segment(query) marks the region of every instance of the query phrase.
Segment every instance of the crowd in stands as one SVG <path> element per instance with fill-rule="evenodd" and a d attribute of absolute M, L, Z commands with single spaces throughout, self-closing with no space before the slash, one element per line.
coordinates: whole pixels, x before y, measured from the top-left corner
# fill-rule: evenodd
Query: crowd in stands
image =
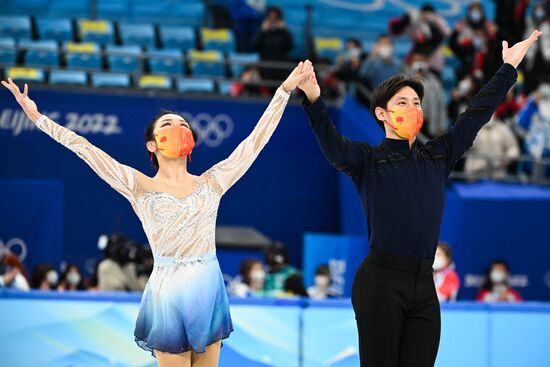
<path fill-rule="evenodd" d="M 78 264 L 63 264 L 59 270 L 49 263 L 42 263 L 35 266 L 30 275 L 16 255 L 6 251 L 0 256 L 0 287 L 28 291 L 32 289 L 47 291 L 86 291 L 93 292 L 116 291 L 143 291 L 153 266 L 152 255 L 146 247 L 135 244 L 119 234 L 115 234 L 101 239 L 98 247 L 103 248 L 104 258 L 96 264 L 95 271 L 90 277 L 86 277 Z M 253 297 L 265 297 L 288 298 L 298 297 L 318 300 L 342 298 L 341 291 L 332 286 L 333 280 L 329 264 L 319 264 L 316 268 L 312 284 L 305 284 L 301 271 L 291 265 L 286 246 L 281 243 L 275 243 L 266 250 L 264 259 L 252 258 L 242 260 L 238 275 L 226 278 L 227 290 L 230 296 L 242 298 Z M 475 299 L 482 302 L 512 302 L 523 301 L 520 293 L 511 287 L 509 266 L 506 261 L 497 259 L 491 262 L 487 269 L 484 280 Z M 433 266 L 435 287 L 440 302 L 452 302 L 459 299 L 460 277 L 455 268 L 450 245 L 444 242 L 440 242 L 437 249 Z"/>

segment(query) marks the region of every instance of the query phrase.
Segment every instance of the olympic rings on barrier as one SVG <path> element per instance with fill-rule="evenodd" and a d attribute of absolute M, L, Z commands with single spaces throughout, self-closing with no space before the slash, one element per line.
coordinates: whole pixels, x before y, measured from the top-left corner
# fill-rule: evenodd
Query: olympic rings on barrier
<path fill-rule="evenodd" d="M 0 238 L 0 254 L 5 252 L 3 251 L 8 251 L 14 254 L 18 257 L 21 262 L 23 262 L 27 255 L 27 246 L 25 242 L 20 238 L 13 238 L 4 243 Z M 12 249 L 17 246 L 19 246 L 20 252 L 19 250 L 19 254 Z"/>

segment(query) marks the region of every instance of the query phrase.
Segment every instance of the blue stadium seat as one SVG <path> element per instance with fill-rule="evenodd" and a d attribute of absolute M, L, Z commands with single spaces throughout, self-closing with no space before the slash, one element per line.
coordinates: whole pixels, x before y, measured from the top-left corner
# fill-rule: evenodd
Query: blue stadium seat
<path fill-rule="evenodd" d="M 43 18 L 37 18 L 37 27 L 39 38 L 42 40 L 54 40 L 59 42 L 72 41 L 73 39 L 73 33 L 71 21 L 69 18 Z"/>
<path fill-rule="evenodd" d="M 172 89 L 172 80 L 170 77 L 163 75 L 142 75 L 139 79 L 138 84 L 139 88 L 146 89 L 158 89 L 167 90 Z"/>
<path fill-rule="evenodd" d="M 230 95 L 232 85 L 234 84 L 234 81 L 228 80 L 220 80 L 218 83 L 218 89 L 220 94 L 223 95 Z"/>
<path fill-rule="evenodd" d="M 0 37 L 10 37 L 16 40 L 27 39 L 32 39 L 31 30 L 31 24 L 30 17 L 26 16 L 4 16 L 0 16 Z"/>
<path fill-rule="evenodd" d="M 235 51 L 235 43 L 233 31 L 229 29 L 221 29 L 201 28 L 201 38 L 204 50 L 216 50 L 224 52 L 231 52 Z"/>
<path fill-rule="evenodd" d="M 107 60 L 108 66 L 111 71 L 124 72 L 128 72 L 133 73 L 142 70 L 142 62 L 140 58 L 142 54 L 141 48 L 138 46 L 120 46 L 108 45 L 106 48 Z"/>
<path fill-rule="evenodd" d="M 191 68 L 191 74 L 195 76 L 206 76 L 221 77 L 225 76 L 225 67 L 222 53 L 214 50 L 206 51 L 190 50 L 188 53 L 188 57 L 190 62 Z"/>
<path fill-rule="evenodd" d="M 245 67 L 250 64 L 255 64 L 259 62 L 260 58 L 259 54 L 255 53 L 230 53 L 228 56 L 228 60 L 230 63 L 231 72 L 233 77 L 235 78 L 240 76 L 244 70 Z"/>
<path fill-rule="evenodd" d="M 127 88 L 131 86 L 130 79 L 130 75 L 123 73 L 112 73 L 94 72 L 91 74 L 92 80 L 92 86 L 97 87 L 112 87 Z"/>
<path fill-rule="evenodd" d="M 24 53 L 24 58 L 26 66 L 57 66 L 59 63 L 59 59 L 58 46 L 56 40 L 41 40 L 39 41 L 23 40 L 19 43 L 19 47 Z"/>
<path fill-rule="evenodd" d="M 203 24 L 205 12 L 204 0 L 188 0 L 183 2 L 174 2 L 172 5 L 170 10 L 173 17 L 177 19 L 178 24 L 190 26 L 199 28 Z"/>
<path fill-rule="evenodd" d="M 98 18 L 111 19 L 120 19 L 128 16 L 129 12 L 130 4 L 130 0 L 97 0 L 97 14 Z"/>
<path fill-rule="evenodd" d="M 184 70 L 183 62 L 182 53 L 179 49 L 149 49 L 147 55 L 148 53 L 149 63 L 150 69 L 153 74 L 183 74 Z"/>
<path fill-rule="evenodd" d="M 0 8 L 4 10 L 3 14 L 7 8 L 10 14 L 35 15 L 43 14 L 47 13 L 48 8 L 50 0 L 32 0 L 18 1 L 12 0 L 10 1 L 6 1 L 6 4 L 0 4 Z"/>
<path fill-rule="evenodd" d="M 155 47 L 155 34 L 153 24 L 149 23 L 119 23 L 119 27 L 121 39 L 123 44 L 128 45 L 136 45 L 149 48 Z"/>
<path fill-rule="evenodd" d="M 87 76 L 85 71 L 69 70 L 50 70 L 49 82 L 50 84 L 59 85 L 78 85 L 85 86 L 87 83 Z"/>
<path fill-rule="evenodd" d="M 10 78 L 15 81 L 32 82 L 36 82 L 40 83 L 45 81 L 45 74 L 43 70 L 39 68 L 18 67 L 12 66 L 14 67 L 8 67 L 5 73 L 6 78 Z"/>
<path fill-rule="evenodd" d="M 94 42 L 100 44 L 114 44 L 114 33 L 113 26 L 111 22 L 106 20 L 94 20 L 82 19 L 78 21 L 78 31 L 82 42 Z"/>
<path fill-rule="evenodd" d="M 89 17 L 91 10 L 91 0 L 50 0 L 49 9 L 49 14 L 58 16 L 79 17 Z"/>
<path fill-rule="evenodd" d="M 183 51 L 186 51 L 190 49 L 196 48 L 196 38 L 194 29 L 190 27 L 178 26 L 162 25 L 160 28 L 161 43 L 162 42 L 164 48 L 178 48 Z"/>
<path fill-rule="evenodd" d="M 176 87 L 177 91 L 183 93 L 189 92 L 212 93 L 215 91 L 215 82 L 211 79 L 207 79 L 185 78 L 178 78 L 177 80 Z"/>
<path fill-rule="evenodd" d="M 12 65 L 16 63 L 16 50 L 15 43 L 14 39 L 10 38 L 0 38 L 0 64 L 5 65 Z"/>
<path fill-rule="evenodd" d="M 101 70 L 102 66 L 99 44 L 93 43 L 78 43 L 68 42 L 63 46 L 67 54 L 67 64 L 69 68 Z"/>

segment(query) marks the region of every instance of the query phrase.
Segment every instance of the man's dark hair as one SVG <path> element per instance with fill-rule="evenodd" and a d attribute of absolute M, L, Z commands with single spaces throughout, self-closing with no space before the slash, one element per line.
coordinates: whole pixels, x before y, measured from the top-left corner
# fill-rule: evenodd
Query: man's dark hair
<path fill-rule="evenodd" d="M 355 46 L 359 48 L 362 48 L 362 44 L 360 40 L 357 38 L 351 37 L 346 40 L 347 43 L 351 43 Z"/>
<path fill-rule="evenodd" d="M 393 41 L 393 40 L 390 34 L 388 33 L 383 33 L 379 34 L 376 38 L 376 40 L 377 42 L 381 40 L 382 39 L 389 39 L 392 43 Z"/>
<path fill-rule="evenodd" d="M 375 112 L 376 107 L 387 108 L 388 101 L 401 89 L 408 86 L 412 88 L 417 94 L 421 101 L 422 101 L 424 94 L 424 88 L 420 79 L 413 78 L 407 75 L 397 75 L 386 80 L 376 87 L 372 93 L 370 99 L 370 111 L 378 124 L 384 131 L 384 123 L 377 118 Z"/>

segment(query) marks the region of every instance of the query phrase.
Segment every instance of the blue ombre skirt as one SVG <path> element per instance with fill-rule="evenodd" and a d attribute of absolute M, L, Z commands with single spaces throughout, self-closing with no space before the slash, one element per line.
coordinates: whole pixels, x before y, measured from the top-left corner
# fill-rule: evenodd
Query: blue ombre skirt
<path fill-rule="evenodd" d="M 191 258 L 155 257 L 155 266 L 143 295 L 134 333 L 136 343 L 145 350 L 154 352 L 154 350 L 171 353 L 182 353 L 191 350 L 195 352 L 204 352 L 206 346 L 220 340 L 227 338 L 233 330 L 229 309 L 228 299 L 222 275 L 215 251 L 201 256 Z"/>

